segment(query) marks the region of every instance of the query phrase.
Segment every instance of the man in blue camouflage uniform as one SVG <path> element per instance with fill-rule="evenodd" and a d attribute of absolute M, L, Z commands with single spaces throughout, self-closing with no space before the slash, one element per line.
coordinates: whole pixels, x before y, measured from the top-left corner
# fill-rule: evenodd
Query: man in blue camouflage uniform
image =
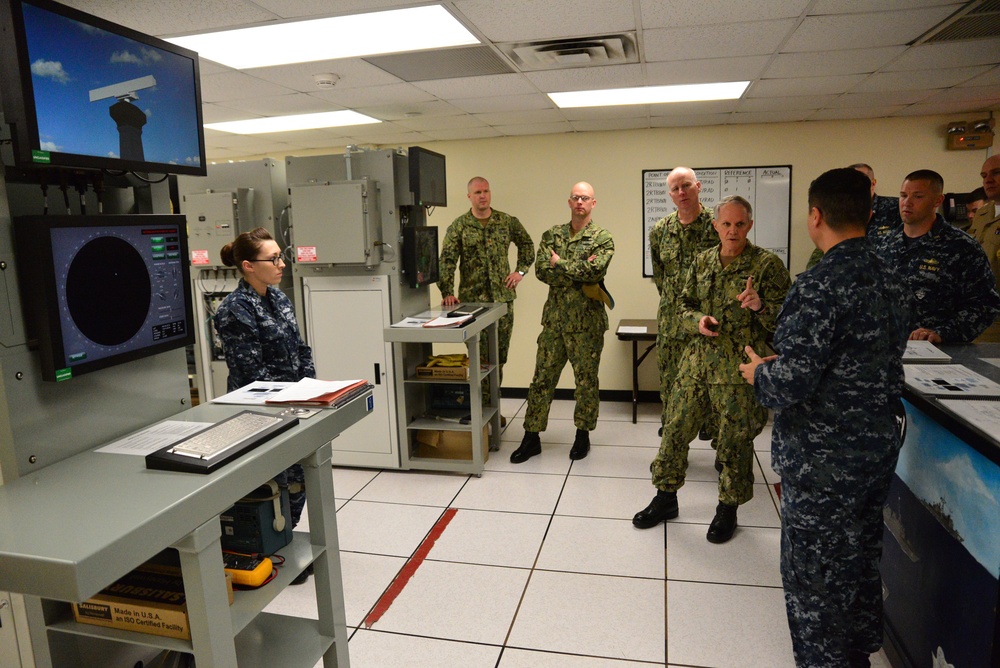
<path fill-rule="evenodd" d="M 575 460 L 586 457 L 590 449 L 589 432 L 596 427 L 600 403 L 598 374 L 605 333 L 609 328 L 604 302 L 584 295 L 584 287 L 597 285 L 604 279 L 614 252 L 614 244 L 611 233 L 592 222 L 592 211 L 596 204 L 593 187 L 584 181 L 573 185 L 568 203 L 572 213 L 570 222 L 550 228 L 543 235 L 539 244 L 535 269 L 539 280 L 549 285 L 549 293 L 542 314 L 542 330 L 537 340 L 536 367 L 528 392 L 523 440 L 510 457 L 511 463 L 521 463 L 541 452 L 539 432 L 546 430 L 549 408 L 561 373 L 568 359 L 572 367 L 576 386 L 574 420 L 577 432 L 569 457 Z"/>
<path fill-rule="evenodd" d="M 889 265 L 878 257 L 864 231 L 871 209 L 867 179 L 851 168 L 828 171 L 810 184 L 808 228 L 811 240 L 826 253 L 819 265 L 797 276 L 779 315 L 774 341 L 776 355 L 762 359 L 751 347 L 745 351 L 751 361 L 738 367 L 763 406 L 775 409 L 772 443 L 772 467 L 781 477 L 781 571 L 796 666 L 812 668 L 865 667 L 882 643 L 882 598 L 879 563 L 881 557 L 882 511 L 901 445 L 897 421 L 902 409 L 900 398 L 903 385 L 902 357 L 908 332 L 902 286 Z"/>
<path fill-rule="evenodd" d="M 726 542 L 735 534 L 737 507 L 753 498 L 753 439 L 762 431 L 768 415 L 755 399 L 753 391 L 741 378 L 738 369 L 747 345 L 763 349 L 774 328 L 778 312 L 790 285 L 789 273 L 777 255 L 752 245 L 747 238 L 753 226 L 751 203 L 739 196 L 731 196 L 719 203 L 713 225 L 720 243 L 697 255 L 687 274 L 684 290 L 680 297 L 679 326 L 692 337 L 680 355 L 677 376 L 670 393 L 660 449 L 650 467 L 657 494 L 648 506 L 633 517 L 635 527 L 646 530 L 678 515 L 677 491 L 685 482 L 689 445 L 709 414 L 717 416 L 717 460 L 721 465 L 718 508 L 706 536 L 711 543 Z"/>
<path fill-rule="evenodd" d="M 239 235 L 233 242 L 224 246 L 221 252 L 223 264 L 238 268 L 241 275 L 237 288 L 225 298 L 214 316 L 214 324 L 221 341 L 229 372 L 227 387 L 231 392 L 254 381 L 272 381 L 295 382 L 307 377 L 314 378 L 316 374 L 311 348 L 302 340 L 290 299 L 278 289 L 285 265 L 278 245 L 263 227 Z M 298 523 L 305 504 L 304 472 L 300 464 L 294 464 L 274 478 L 279 485 L 289 487 L 290 507 L 293 528 Z M 294 583 L 302 583 L 309 571 L 305 571 Z"/>
<path fill-rule="evenodd" d="M 894 269 L 908 289 L 910 304 L 910 339 L 927 340 L 933 343 L 960 343 L 972 341 L 991 325 L 1000 309 L 1000 296 L 997 292 L 995 279 L 983 249 L 971 236 L 947 223 L 937 211 L 943 200 L 944 183 L 941 176 L 930 170 L 919 170 L 908 175 L 902 185 L 900 196 L 900 212 L 904 225 L 876 241 L 878 251 Z"/>
<path fill-rule="evenodd" d="M 533 262 L 534 256 L 534 243 L 518 218 L 491 208 L 491 190 L 486 178 L 476 176 L 469 181 L 467 196 L 471 204 L 471 209 L 451 222 L 444 239 L 440 259 L 440 276 L 438 284 L 443 299 L 442 304 L 447 307 L 456 306 L 459 302 L 502 303 L 507 304 L 507 312 L 498 322 L 498 343 L 501 384 L 514 322 L 513 301 L 516 297 L 516 289 Z M 517 249 L 517 263 L 514 272 L 509 267 L 509 249 L 512 243 Z M 481 336 L 480 353 L 481 359 L 486 359 L 488 340 Z M 456 266 L 460 275 L 459 297 L 455 297 L 454 280 Z M 488 389 L 488 382 L 484 381 L 484 390 Z"/>
<path fill-rule="evenodd" d="M 867 226 L 866 234 L 874 240 L 878 240 L 903 225 L 900 215 L 898 198 L 878 195 L 875 192 L 877 182 L 872 167 L 865 163 L 856 163 L 849 166 L 863 173 L 870 179 L 871 185 L 872 207 L 872 214 Z M 807 269 L 816 265 L 822 257 L 823 253 L 820 249 L 815 248 L 807 264 Z"/>
<path fill-rule="evenodd" d="M 660 380 L 660 397 L 662 405 L 661 425 L 665 425 L 671 416 L 667 412 L 667 404 L 676 375 L 680 353 L 694 337 L 679 325 L 680 298 L 688 269 L 698 254 L 718 244 L 718 236 L 712 225 L 713 212 L 700 203 L 701 183 L 689 167 L 675 167 L 667 177 L 668 193 L 677 210 L 656 223 L 648 234 L 654 283 L 660 296 L 657 317 L 658 330 L 657 339 L 658 364 Z"/>

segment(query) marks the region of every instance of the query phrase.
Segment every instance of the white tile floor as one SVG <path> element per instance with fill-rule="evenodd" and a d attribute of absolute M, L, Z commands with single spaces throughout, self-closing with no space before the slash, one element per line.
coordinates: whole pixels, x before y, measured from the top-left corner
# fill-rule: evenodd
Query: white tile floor
<path fill-rule="evenodd" d="M 574 432 L 571 401 L 554 401 L 547 431 L 542 434 L 543 453 L 518 466 L 508 460 L 523 435 L 524 400 L 503 399 L 503 413 L 511 419 L 481 478 L 451 474 L 334 468 L 333 473 L 353 668 L 596 668 L 793 666 L 778 569 L 779 525 L 769 453 L 770 427 L 755 442 L 757 462 L 754 500 L 740 508 L 738 532 L 729 543 L 714 546 L 704 538 L 717 502 L 717 477 L 709 442 L 693 441 L 687 483 L 679 493 L 680 518 L 645 532 L 632 528 L 631 517 L 653 497 L 648 468 L 658 446 L 659 404 L 640 404 L 639 424 L 631 424 L 631 403 L 602 403 L 599 427 L 591 434 L 593 447 L 588 458 L 574 463 L 567 458 Z M 363 620 L 448 507 L 457 511 L 405 587 L 381 618 L 368 629 Z M 268 608 L 270 612 L 316 618 L 314 587 L 288 587 Z M 873 666 L 889 666 L 883 655 L 873 657 Z"/>

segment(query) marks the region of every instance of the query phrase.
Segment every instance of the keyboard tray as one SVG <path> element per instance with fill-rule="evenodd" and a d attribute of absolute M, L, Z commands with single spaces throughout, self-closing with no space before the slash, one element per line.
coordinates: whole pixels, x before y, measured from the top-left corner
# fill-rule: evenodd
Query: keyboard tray
<path fill-rule="evenodd" d="M 268 413 L 260 413 L 253 411 L 242 411 L 236 414 L 188 437 L 192 438 L 218 427 L 245 414 L 263 415 L 272 418 L 281 418 L 272 425 L 248 437 L 238 441 L 216 456 L 204 459 L 183 454 L 170 452 L 184 443 L 185 439 L 172 444 L 146 456 L 145 460 L 147 469 L 207 474 L 211 473 L 281 433 L 293 427 L 299 422 L 299 418 L 291 416 L 280 416 Z"/>

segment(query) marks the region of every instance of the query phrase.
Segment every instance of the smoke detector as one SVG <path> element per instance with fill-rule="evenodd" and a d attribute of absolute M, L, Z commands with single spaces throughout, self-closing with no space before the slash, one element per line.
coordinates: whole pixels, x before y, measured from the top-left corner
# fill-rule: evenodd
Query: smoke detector
<path fill-rule="evenodd" d="M 313 75 L 314 83 L 320 88 L 333 88 L 340 79 L 339 75 L 332 73 L 319 73 Z"/>

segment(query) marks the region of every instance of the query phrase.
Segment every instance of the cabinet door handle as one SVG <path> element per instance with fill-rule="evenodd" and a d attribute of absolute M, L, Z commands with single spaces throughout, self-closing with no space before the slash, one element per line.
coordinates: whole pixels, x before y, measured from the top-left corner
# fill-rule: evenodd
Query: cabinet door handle
<path fill-rule="evenodd" d="M 374 366 L 374 370 L 375 384 L 377 385 L 381 385 L 381 379 L 380 364 L 375 362 Z"/>

